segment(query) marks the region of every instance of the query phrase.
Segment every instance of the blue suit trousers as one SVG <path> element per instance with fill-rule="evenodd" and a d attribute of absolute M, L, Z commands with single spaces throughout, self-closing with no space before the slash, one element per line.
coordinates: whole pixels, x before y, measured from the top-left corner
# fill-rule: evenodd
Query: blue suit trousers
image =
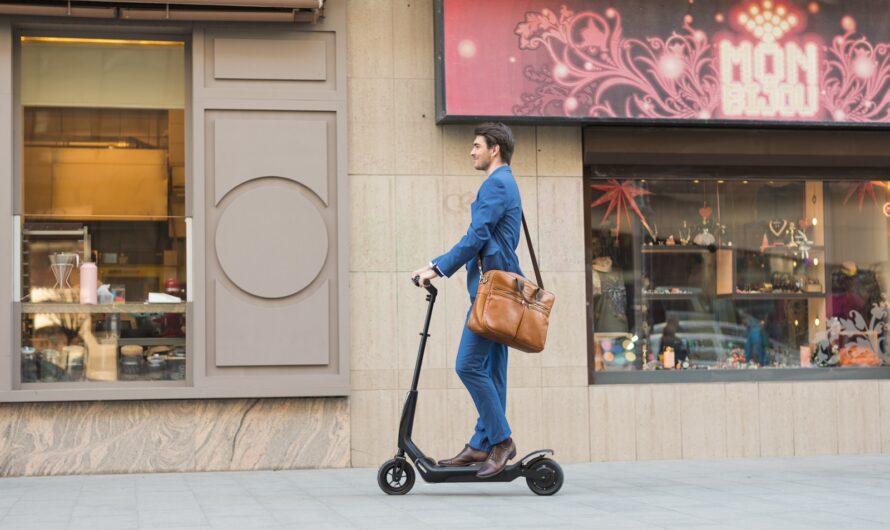
<path fill-rule="evenodd" d="M 474 432 L 468 444 L 475 449 L 487 452 L 495 445 L 510 437 L 511 431 L 505 415 L 506 407 L 506 388 L 508 357 L 508 347 L 484 338 L 469 330 L 465 324 L 456 359 L 456 372 L 471 395 L 479 415 Z"/>

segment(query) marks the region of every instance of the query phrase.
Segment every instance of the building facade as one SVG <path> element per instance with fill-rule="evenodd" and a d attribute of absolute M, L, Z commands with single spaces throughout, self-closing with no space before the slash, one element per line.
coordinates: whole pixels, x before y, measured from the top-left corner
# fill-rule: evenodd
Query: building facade
<path fill-rule="evenodd" d="M 14 259 L 0 262 L 0 273 L 12 279 L 0 321 L 8 322 L 8 354 L 0 369 L 5 475 L 376 466 L 393 455 L 402 399 L 409 385 L 426 303 L 408 276 L 461 237 L 482 178 L 469 159 L 473 122 L 495 116 L 513 122 L 517 145 L 513 163 L 545 285 L 557 295 L 547 347 L 541 355 L 511 352 L 507 414 L 520 450 L 551 446 L 560 462 L 867 453 L 890 451 L 890 394 L 884 357 L 881 292 L 887 287 L 886 139 L 877 113 L 871 126 L 848 126 L 825 109 L 808 110 L 808 34 L 800 34 L 795 75 L 803 88 L 792 120 L 732 121 L 749 106 L 731 88 L 748 80 L 740 28 L 722 22 L 759 3 L 726 2 L 713 8 L 664 5 L 663 27 L 633 1 L 619 12 L 606 2 L 536 3 L 517 13 L 452 1 L 326 1 L 322 12 L 295 2 L 258 2 L 255 9 L 196 10 L 183 1 L 150 15 L 112 1 L 113 17 L 7 12 L 0 20 L 2 182 L 12 198 L 1 213 L 10 222 L 0 239 Z M 596 84 L 570 95 L 558 81 L 540 91 L 525 69 L 547 67 L 550 81 L 566 80 L 572 65 L 541 59 L 550 42 L 526 48 L 547 26 L 578 22 L 587 50 L 615 40 L 616 19 L 634 43 L 691 29 L 665 72 L 684 71 L 691 43 L 726 41 L 735 72 L 691 118 L 637 114 L 649 100 L 630 89 L 596 102 Z M 463 272 L 442 283 L 421 380 L 415 440 L 430 456 L 450 455 L 466 442 L 476 420 L 471 400 L 454 372 L 454 356 L 468 305 Z M 825 55 L 839 17 L 828 3 L 789 3 L 776 25 L 805 16 Z M 495 20 L 490 31 L 514 48 L 507 52 L 476 34 L 472 20 Z M 85 258 L 98 268 L 95 305 L 79 291 L 92 278 L 79 262 Z M 863 80 L 879 74 L 881 55 L 859 64 Z M 760 74 L 777 77 L 774 52 Z M 520 69 L 470 63 L 488 57 Z M 519 251 L 524 271 L 532 268 L 524 242 Z M 874 106 L 887 88 L 874 80 Z M 615 115 L 595 115 L 599 103 Z"/>

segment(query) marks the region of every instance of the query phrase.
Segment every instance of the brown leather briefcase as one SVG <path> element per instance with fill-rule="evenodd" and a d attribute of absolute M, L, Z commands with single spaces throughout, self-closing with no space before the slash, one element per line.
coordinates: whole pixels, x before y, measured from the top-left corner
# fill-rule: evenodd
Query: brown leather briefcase
<path fill-rule="evenodd" d="M 549 322 L 549 317 L 556 295 L 544 289 L 525 218 L 523 213 L 522 222 L 537 281 L 537 285 L 516 273 L 497 270 L 481 271 L 481 257 L 479 263 L 481 275 L 476 297 L 467 325 L 470 330 L 483 337 L 525 352 L 536 353 L 544 350 Z"/>

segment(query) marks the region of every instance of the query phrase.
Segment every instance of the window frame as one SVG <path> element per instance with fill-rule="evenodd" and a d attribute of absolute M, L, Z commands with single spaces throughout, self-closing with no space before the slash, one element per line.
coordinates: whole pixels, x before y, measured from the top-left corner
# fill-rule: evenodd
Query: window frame
<path fill-rule="evenodd" d="M 797 163 L 790 165 L 744 164 L 752 162 L 749 156 L 730 156 L 726 166 L 714 166 L 710 155 L 703 155 L 707 162 L 701 165 L 695 164 L 696 155 L 682 155 L 684 163 L 678 164 L 673 153 L 635 159 L 640 165 L 623 165 L 614 163 L 618 158 L 609 155 L 605 164 L 592 163 L 586 148 L 583 178 L 583 191 L 585 263 L 591 263 L 594 258 L 590 235 L 595 227 L 590 205 L 595 199 L 590 184 L 607 178 L 663 180 L 723 179 L 727 181 L 756 180 L 813 180 L 856 181 L 870 179 L 886 180 L 887 168 L 866 163 L 873 161 L 863 159 L 864 166 L 814 167 Z M 594 304 L 591 267 L 585 266 L 586 330 L 588 384 L 666 384 L 732 382 L 776 382 L 890 379 L 890 366 L 872 367 L 839 367 L 763 369 L 713 370 L 595 371 L 595 358 Z"/>
<path fill-rule="evenodd" d="M 195 352 L 195 329 L 190 329 L 185 336 L 186 360 L 185 380 L 155 381 L 142 380 L 105 382 L 97 381 L 57 382 L 30 382 L 23 385 L 21 378 L 22 319 L 21 284 L 21 230 L 23 226 L 22 196 L 23 191 L 24 115 L 21 100 L 21 37 L 51 35 L 55 37 L 143 40 L 181 40 L 184 44 L 184 126 L 185 160 L 186 282 L 193 281 L 193 259 L 195 242 L 192 233 L 194 182 L 192 176 L 192 157 L 193 141 L 191 133 L 193 89 L 193 26 L 185 24 L 173 24 L 163 26 L 111 26 L 103 21 L 85 21 L 79 24 L 30 23 L 26 21 L 10 24 L 11 97 L 12 139 L 11 208 L 13 237 L 11 301 L 12 333 L 7 343 L 12 350 L 8 360 L 0 363 L 0 402 L 59 401 L 106 399 L 163 399 L 196 397 L 196 362 L 201 362 Z M 194 323 L 193 288 L 188 282 L 185 315 L 186 322 Z"/>

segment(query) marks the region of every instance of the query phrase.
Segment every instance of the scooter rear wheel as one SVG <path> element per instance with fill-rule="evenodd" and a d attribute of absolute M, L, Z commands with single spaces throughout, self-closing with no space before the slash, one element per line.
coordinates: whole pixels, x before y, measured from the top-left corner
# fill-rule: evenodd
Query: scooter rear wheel
<path fill-rule="evenodd" d="M 557 493 L 562 487 L 564 480 L 564 474 L 559 464 L 554 460 L 547 458 L 543 458 L 533 464 L 529 470 L 526 478 L 527 484 L 531 491 L 538 495 L 547 496 Z"/>
<path fill-rule="evenodd" d="M 413 487 L 415 480 L 415 473 L 410 463 L 405 459 L 391 459 L 384 463 L 379 469 L 377 479 L 379 487 L 387 494 L 392 495 L 403 495 L 409 492 Z"/>

